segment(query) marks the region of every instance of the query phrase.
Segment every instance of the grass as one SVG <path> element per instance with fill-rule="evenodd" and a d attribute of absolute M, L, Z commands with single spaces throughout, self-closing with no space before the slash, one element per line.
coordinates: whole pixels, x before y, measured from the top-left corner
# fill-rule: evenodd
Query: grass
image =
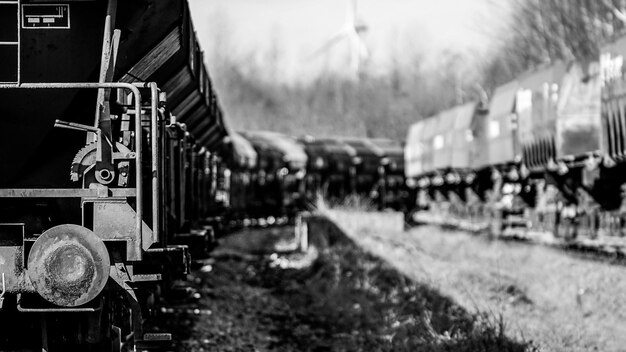
<path fill-rule="evenodd" d="M 583 259 L 568 253 L 545 247 L 495 241 L 458 231 L 448 231 L 432 226 L 423 226 L 407 231 L 386 231 L 381 227 L 373 227 L 370 223 L 363 226 L 373 215 L 355 212 L 347 216 L 342 212 L 331 211 L 330 215 L 344 228 L 359 245 L 390 263 L 401 272 L 419 282 L 426 283 L 448 296 L 469 311 L 479 315 L 486 311 L 496 322 L 501 315 L 506 324 L 508 334 L 517 339 L 534 341 L 544 351 L 622 351 L 626 341 L 626 337 L 623 332 L 626 327 L 626 301 L 623 294 L 626 289 L 626 283 L 623 279 L 624 268 L 609 263 Z"/>
<path fill-rule="evenodd" d="M 509 318 L 497 311 L 476 312 L 461 305 L 439 285 L 429 280 L 417 279 L 394 266 L 366 246 L 362 247 L 335 229 L 331 223 L 318 217 L 322 222 L 316 230 L 309 224 L 309 237 L 316 246 L 317 259 L 311 266 L 275 265 L 278 260 L 296 262 L 304 260 L 307 254 L 216 256 L 206 266 L 192 274 L 188 283 L 192 292 L 201 293 L 190 302 L 186 293 L 178 304 L 171 300 L 168 311 L 158 316 L 156 330 L 174 332 L 176 351 L 435 351 L 487 352 L 504 351 L 535 351 L 534 345 L 520 338 L 510 338 Z M 374 227 L 378 214 L 368 213 L 364 223 L 373 233 L 381 227 Z M 409 248 L 401 238 L 394 243 L 398 248 Z M 317 235 L 327 238 L 314 240 Z"/>
<path fill-rule="evenodd" d="M 322 251 L 316 264 L 304 275 L 299 271 L 277 271 L 269 269 L 258 278 L 260 283 L 274 289 L 274 294 L 289 305 L 300 322 L 296 329 L 287 329 L 284 336 L 304 351 L 326 350 L 345 351 L 522 351 L 534 350 L 530 344 L 511 340 L 505 335 L 506 328 L 503 317 L 480 314 L 471 314 L 449 298 L 431 287 L 413 281 L 379 258 L 363 250 L 350 241 L 341 241 Z"/>
<path fill-rule="evenodd" d="M 319 193 L 318 193 L 314 204 L 315 208 L 323 212 L 331 209 L 338 210 L 362 211 L 367 212 L 378 211 L 377 205 L 368 197 L 363 197 L 359 195 L 351 195 L 344 198 L 338 201 L 330 200 L 326 199 Z"/>

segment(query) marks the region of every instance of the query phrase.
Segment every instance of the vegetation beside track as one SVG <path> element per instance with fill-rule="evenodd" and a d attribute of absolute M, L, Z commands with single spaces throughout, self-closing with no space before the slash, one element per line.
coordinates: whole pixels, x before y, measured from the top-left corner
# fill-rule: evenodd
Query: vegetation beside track
<path fill-rule="evenodd" d="M 180 351 L 218 350 L 223 351 L 481 351 L 520 351 L 533 350 L 531 345 L 510 340 L 505 334 L 505 322 L 497 317 L 471 314 L 431 287 L 412 281 L 378 258 L 357 247 L 351 240 L 332 241 L 330 246 L 323 248 L 310 247 L 308 253 L 279 255 L 235 255 L 219 256 L 212 262 L 193 273 L 189 289 L 197 291 L 198 301 L 186 299 L 172 305 L 168 313 L 162 313 L 162 328 L 172 330 L 179 342 L 176 347 Z M 311 265 L 303 267 L 296 264 L 310 259 L 313 254 L 317 258 Z"/>
<path fill-rule="evenodd" d="M 533 340 L 541 351 L 569 352 L 578 351 L 623 351 L 626 343 L 624 311 L 626 306 L 623 293 L 626 288 L 623 265 L 577 255 L 552 248 L 505 241 L 495 241 L 486 236 L 476 236 L 463 231 L 443 229 L 437 226 L 419 226 L 406 231 L 391 231 L 375 226 L 377 214 L 330 210 L 329 213 L 350 235 L 362 247 L 387 261 L 401 272 L 419 282 L 425 283 L 451 298 L 470 312 L 491 312 L 496 316 L 503 316 L 507 326 L 507 335 L 513 338 Z"/>

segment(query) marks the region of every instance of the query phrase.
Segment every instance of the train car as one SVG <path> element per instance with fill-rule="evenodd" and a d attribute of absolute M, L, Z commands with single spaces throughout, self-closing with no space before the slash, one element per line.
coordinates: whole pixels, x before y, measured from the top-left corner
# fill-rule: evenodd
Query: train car
<path fill-rule="evenodd" d="M 586 61 L 584 62 L 571 62 L 561 84 L 557 113 L 555 148 L 555 162 L 549 172 L 549 180 L 555 183 L 561 197 L 557 216 L 556 235 L 571 238 L 579 236 L 594 237 L 598 222 L 598 211 L 613 197 L 601 189 L 606 186 L 591 177 L 589 172 L 600 164 L 601 148 L 601 85 L 599 65 L 597 61 Z"/>
<path fill-rule="evenodd" d="M 567 63 L 557 62 L 528 72 L 517 79 L 519 86 L 516 98 L 516 110 L 518 121 L 519 141 L 522 153 L 522 164 L 529 174 L 529 179 L 524 187 L 531 190 L 528 194 L 536 196 L 532 206 L 527 207 L 524 218 L 530 221 L 531 230 L 557 232 L 556 221 L 558 217 L 558 208 L 561 201 L 558 189 L 560 183 L 552 178 L 556 165 L 556 130 L 558 115 L 558 105 L 560 97 L 562 82 L 567 72 Z M 510 207 L 518 207 L 513 202 L 516 198 L 512 195 L 508 195 L 512 201 L 506 206 Z M 509 193 L 518 193 L 516 190 Z"/>
<path fill-rule="evenodd" d="M 512 215 L 516 216 L 524 212 L 525 205 L 519 202 L 519 196 L 525 194 L 524 182 L 527 178 L 522 176 L 528 173 L 521 162 L 522 158 L 519 136 L 517 107 L 516 101 L 519 90 L 519 82 L 515 79 L 496 88 L 489 102 L 488 109 L 482 126 L 477 126 L 474 130 L 474 160 L 475 178 L 472 185 L 473 193 L 477 198 L 470 209 L 473 218 L 472 222 L 480 228 L 489 228 L 492 233 L 499 234 L 502 229 L 504 220 Z"/>
<path fill-rule="evenodd" d="M 58 3 L 25 0 L 0 2 L 2 46 L 0 76 L 0 198 L 0 268 L 3 290 L 0 307 L 0 350 L 44 349 L 48 351 L 144 349 L 169 342 L 170 334 L 145 331 L 144 321 L 153 314 L 168 281 L 186 275 L 189 247 L 172 244 L 178 235 L 190 232 L 202 222 L 200 209 L 209 209 L 207 200 L 190 196 L 209 175 L 201 174 L 199 164 L 217 150 L 227 131 L 198 46 L 185 0 L 69 1 Z"/>
<path fill-rule="evenodd" d="M 435 212 L 469 220 L 477 197 L 473 196 L 477 191 L 475 187 L 477 168 L 485 157 L 484 147 L 486 110 L 483 103 L 470 102 L 441 112 L 413 125 L 409 131 L 405 157 L 408 182 L 413 188 L 411 202 L 420 210 L 430 209 Z"/>
<path fill-rule="evenodd" d="M 259 174 L 255 188 L 253 203 L 258 204 L 256 216 L 262 222 L 270 218 L 274 220 L 294 220 L 296 213 L 304 207 L 305 195 L 305 186 L 306 168 L 308 159 L 303 147 L 293 139 L 280 133 L 264 131 L 249 131 L 241 134 L 253 145 L 259 158 Z"/>
<path fill-rule="evenodd" d="M 354 180 L 355 190 L 355 195 L 361 199 L 368 199 L 373 205 L 378 206 L 381 204 L 381 192 L 384 181 L 385 168 L 382 162 L 385 156 L 383 150 L 378 147 L 368 139 L 364 138 L 343 138 L 341 141 L 355 150 L 356 154 L 354 158 L 355 166 L 355 175 Z"/>
<path fill-rule="evenodd" d="M 354 195 L 356 187 L 355 181 L 357 156 L 356 150 L 350 146 L 335 138 L 315 138 L 310 136 L 306 136 L 299 139 L 308 155 L 309 165 L 307 172 L 307 198 L 312 204 L 316 204 L 320 196 L 324 199 L 332 203 L 339 203 L 343 201 L 348 197 Z"/>
<path fill-rule="evenodd" d="M 251 143 L 238 133 L 233 132 L 230 136 L 229 150 L 226 162 L 227 168 L 226 172 L 227 196 L 228 194 L 226 215 L 227 221 L 231 227 L 240 227 L 246 225 L 251 222 L 249 211 L 249 205 L 248 196 L 256 193 L 254 188 L 256 179 L 255 171 L 258 161 L 258 155 Z"/>
<path fill-rule="evenodd" d="M 384 175 L 380 188 L 380 195 L 379 209 L 385 209 L 390 208 L 399 211 L 406 211 L 409 198 L 409 192 L 406 181 L 405 174 L 404 145 L 402 142 L 396 140 L 375 138 L 369 141 L 382 151 L 383 155 L 381 162 L 383 167 Z"/>
<path fill-rule="evenodd" d="M 440 204 L 450 202 L 450 182 L 467 171 L 465 181 L 470 193 L 476 195 L 476 210 L 469 209 L 474 216 L 491 225 L 492 233 L 499 234 L 506 228 L 516 227 L 523 232 L 548 232 L 566 241 L 575 240 L 613 241 L 624 233 L 624 200 L 623 144 L 624 136 L 621 91 L 623 83 L 623 56 L 626 51 L 626 38 L 603 47 L 600 63 L 590 60 L 567 63 L 557 62 L 528 72 L 496 89 L 486 114 L 475 112 L 470 125 L 471 136 L 464 145 L 458 127 L 467 126 L 463 117 L 451 117 L 459 107 L 436 114 L 433 118 L 418 122 L 410 129 L 405 154 L 409 183 L 427 194 L 425 205 L 416 196 L 416 208 L 429 209 L 436 214 L 453 215 L 448 222 L 463 217 Z"/>
<path fill-rule="evenodd" d="M 621 88 L 623 84 L 623 56 L 626 51 L 626 39 L 622 38 L 603 47 L 599 62 L 592 60 L 576 62 L 571 65 L 562 85 L 557 126 L 556 152 L 557 160 L 551 171 L 549 180 L 557 186 L 556 216 L 552 226 L 556 235 L 568 239 L 583 239 L 607 242 L 616 240 L 623 236 L 625 223 L 623 186 L 625 182 L 623 157 L 624 151 L 624 129 L 623 106 Z"/>
<path fill-rule="evenodd" d="M 323 193 L 323 189 L 325 181 L 330 168 L 330 161 L 323 144 L 313 136 L 308 135 L 298 138 L 297 140 L 303 147 L 308 159 L 307 166 L 307 173 L 305 177 L 305 197 L 307 208 L 313 209 L 318 203 L 320 198 L 324 197 Z"/>

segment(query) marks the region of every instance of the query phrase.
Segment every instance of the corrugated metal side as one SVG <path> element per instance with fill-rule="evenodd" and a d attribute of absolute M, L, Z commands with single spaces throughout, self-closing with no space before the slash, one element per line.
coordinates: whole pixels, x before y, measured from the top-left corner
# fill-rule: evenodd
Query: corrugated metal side
<path fill-rule="evenodd" d="M 517 97 L 516 106 L 518 111 L 520 134 L 520 140 L 522 148 L 528 150 L 527 155 L 533 154 L 533 158 L 525 157 L 524 162 L 529 168 L 534 169 L 544 167 L 550 158 L 554 157 L 553 141 L 555 137 L 558 99 L 561 83 L 566 71 L 566 64 L 559 62 L 536 70 L 520 78 L 520 90 Z"/>
<path fill-rule="evenodd" d="M 624 156 L 626 147 L 626 122 L 624 119 L 623 107 L 624 103 L 621 98 L 624 88 L 624 64 L 626 53 L 626 36 L 617 40 L 602 47 L 600 59 L 602 91 L 601 116 L 602 126 L 602 153 L 621 160 Z"/>
<path fill-rule="evenodd" d="M 600 117 L 601 101 L 601 85 L 598 62 L 587 65 L 580 63 L 575 63 L 570 68 L 563 81 L 558 109 L 558 116 L 556 128 L 557 132 L 556 136 L 557 158 L 582 156 L 588 153 L 600 150 L 601 135 L 601 121 Z"/>

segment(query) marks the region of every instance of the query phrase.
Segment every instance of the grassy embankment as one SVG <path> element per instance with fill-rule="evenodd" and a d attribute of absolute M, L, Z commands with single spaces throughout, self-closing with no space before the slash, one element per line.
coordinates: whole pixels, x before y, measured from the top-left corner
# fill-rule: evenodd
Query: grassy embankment
<path fill-rule="evenodd" d="M 399 222 L 391 219 L 397 215 L 356 212 L 344 210 L 329 213 L 361 247 L 387 261 L 401 272 L 415 280 L 424 283 L 448 296 L 471 313 L 488 312 L 493 316 L 502 316 L 508 327 L 506 334 L 518 339 L 534 341 L 542 351 L 623 351 L 626 344 L 624 317 L 626 302 L 623 293 L 626 288 L 626 283 L 623 279 L 624 267 L 601 261 L 584 259 L 572 253 L 540 246 L 490 240 L 485 236 L 478 236 L 459 231 L 444 230 L 435 226 L 422 226 L 406 231 L 394 230 L 384 221 Z"/>

